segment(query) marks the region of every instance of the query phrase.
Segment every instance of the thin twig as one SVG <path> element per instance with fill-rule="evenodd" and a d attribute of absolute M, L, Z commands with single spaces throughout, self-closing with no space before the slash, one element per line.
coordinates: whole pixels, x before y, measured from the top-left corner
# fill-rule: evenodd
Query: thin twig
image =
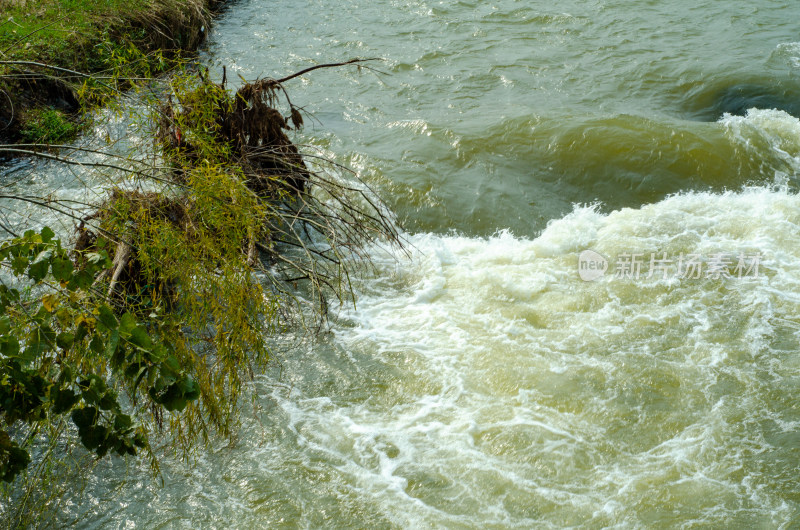
<path fill-rule="evenodd" d="M 52 65 L 31 61 L 0 60 L 0 65 L 34 66 L 70 74 L 70 75 L 88 79 L 92 79 L 96 81 L 101 85 L 113 91 L 117 91 L 112 87 L 99 81 L 94 76 L 76 71 Z"/>
<path fill-rule="evenodd" d="M 312 66 L 280 79 L 272 81 L 277 84 L 281 84 L 292 79 L 314 70 L 322 68 L 338 67 L 343 66 L 371 61 L 377 61 L 384 60 L 381 58 L 367 58 L 365 59 L 352 59 L 348 61 L 337 63 L 328 63 Z"/>

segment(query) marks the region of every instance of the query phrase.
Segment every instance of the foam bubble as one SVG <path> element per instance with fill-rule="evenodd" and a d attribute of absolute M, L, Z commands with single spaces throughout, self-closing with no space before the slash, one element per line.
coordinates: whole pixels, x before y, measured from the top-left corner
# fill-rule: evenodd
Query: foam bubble
<path fill-rule="evenodd" d="M 797 174 L 800 169 L 800 120 L 784 111 L 775 109 L 753 109 L 747 111 L 745 117 L 726 114 L 719 121 L 725 126 L 727 134 L 732 141 L 742 146 L 757 159 L 770 152 L 777 162 L 782 163 L 777 166 L 791 175 Z M 775 176 L 780 177 L 780 168 Z"/>
<path fill-rule="evenodd" d="M 535 521 L 562 522 L 568 512 L 598 524 L 640 523 L 641 512 L 676 513 L 712 524 L 758 521 L 767 524 L 789 516 L 786 500 L 797 488 L 780 477 L 792 470 L 765 464 L 764 444 L 796 419 L 784 396 L 776 399 L 775 391 L 794 382 L 798 370 L 783 363 L 798 344 L 797 320 L 800 247 L 800 198 L 784 189 L 751 188 L 735 193 L 683 193 L 652 205 L 602 214 L 590 206 L 576 207 L 571 214 L 550 223 L 537 239 L 523 239 L 504 231 L 487 239 L 428 235 L 410 236 L 415 258 L 398 266 L 392 256 L 378 255 L 379 267 L 394 277 L 394 286 L 372 289 L 366 284 L 355 311 L 343 310 L 344 326 L 336 329 L 337 340 L 347 348 L 367 348 L 392 365 L 403 351 L 413 351 L 417 361 L 401 377 L 437 381 L 435 394 L 420 393 L 397 410 L 371 410 L 373 424 L 407 450 L 391 473 L 408 478 L 410 464 L 434 470 L 452 484 L 471 484 L 481 476 L 497 493 L 466 487 L 450 491 L 460 499 L 448 515 L 436 514 L 433 520 L 444 525 L 460 509 L 486 524 L 526 520 L 509 516 L 535 515 Z M 577 271 L 577 254 L 588 246 L 610 257 L 623 253 L 709 254 L 713 252 L 760 253 L 763 261 L 758 277 L 683 280 L 603 278 L 600 282 L 582 282 Z M 394 497 L 381 504 L 394 515 L 399 505 L 430 522 L 416 506 Z M 436 504 L 443 490 L 435 488 L 421 496 L 427 509 Z M 772 440 L 773 455 L 790 454 L 791 447 Z M 785 426 L 775 429 L 764 422 L 767 413 Z M 510 502 L 517 493 L 528 500 Z"/>
<path fill-rule="evenodd" d="M 786 58 L 793 68 L 800 68 L 800 42 L 780 43 L 776 48 L 777 55 L 783 58 Z"/>

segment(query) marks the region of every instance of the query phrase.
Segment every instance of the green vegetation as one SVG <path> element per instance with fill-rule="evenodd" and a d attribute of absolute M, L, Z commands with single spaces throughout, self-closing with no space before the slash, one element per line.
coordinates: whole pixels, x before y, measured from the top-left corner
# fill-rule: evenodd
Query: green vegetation
<path fill-rule="evenodd" d="M 13 57 L 17 60 L 35 61 L 87 72 L 97 72 L 106 68 L 132 43 L 146 52 L 158 50 L 168 53 L 194 49 L 202 40 L 209 17 L 206 9 L 216 2 L 197 0 L 0 0 L 2 15 L 0 22 L 0 48 L 3 58 Z"/>
<path fill-rule="evenodd" d="M 97 85 L 110 84 L 119 89 L 129 88 L 135 80 L 148 78 L 168 70 L 182 54 L 195 49 L 204 39 L 210 18 L 208 9 L 215 4 L 215 0 L 145 0 L 0 0 L 0 117 L 0 139 L 29 142 L 41 124 L 33 122 L 44 112 L 61 112 L 76 116 L 81 109 L 106 102 L 93 98 Z M 98 74 L 93 78 L 84 77 L 77 72 Z"/>
<path fill-rule="evenodd" d="M 302 126 L 301 111 L 290 102 L 282 83 L 294 77 L 245 84 L 234 93 L 209 79 L 208 73 L 180 57 L 181 51 L 198 46 L 208 22 L 207 0 L 0 1 L 0 96 L 10 103 L 0 107 L 0 136 L 30 144 L 18 147 L 0 143 L 1 154 L 35 153 L 69 141 L 79 132 L 79 109 L 94 105 L 124 102 L 121 91 L 138 90 L 137 108 L 147 109 L 134 120 L 149 127 L 153 145 L 136 147 L 154 156 L 119 158 L 119 153 L 92 151 L 100 162 L 77 161 L 64 154 L 38 152 L 41 157 L 115 173 L 115 184 L 89 216 L 47 197 L 3 195 L 0 200 L 49 207 L 77 223 L 72 245 L 48 228 L 16 235 L 18 227 L 0 223 L 14 237 L 0 244 L 0 480 L 8 483 L 0 496 L 2 526 L 26 526 L 38 518 L 43 506 L 56 499 L 71 470 L 89 457 L 148 455 L 153 472 L 158 471 L 157 447 L 188 455 L 204 441 L 234 434 L 245 383 L 270 360 L 270 335 L 280 332 L 301 298 L 316 302 L 317 318 L 324 318 L 328 296 L 347 297 L 350 274 L 362 263 L 357 249 L 377 238 L 399 245 L 397 232 L 370 191 L 315 155 L 312 168 L 284 131 Z M 155 75 L 173 67 L 169 80 L 140 91 Z M 153 94 L 169 94 L 167 102 Z"/>
<path fill-rule="evenodd" d="M 65 143 L 74 139 L 82 128 L 72 120 L 71 120 L 62 112 L 51 108 L 43 109 L 38 108 L 29 110 L 20 133 L 21 140 L 26 143 L 50 144 L 55 143 Z"/>
<path fill-rule="evenodd" d="M 87 51 L 97 44 L 99 28 L 113 23 L 116 13 L 135 13 L 147 8 L 146 4 L 132 0 L 63 0 L 59 1 L 35 0 L 1 0 L 0 5 L 3 14 L 0 29 L 0 49 L 4 50 L 4 55 L 13 50 L 14 57 L 20 60 L 33 60 L 66 67 L 85 68 L 94 59 L 93 54 L 87 55 Z"/>
<path fill-rule="evenodd" d="M 288 100 L 282 81 L 267 79 L 243 85 L 234 93 L 209 79 L 208 72 L 187 62 L 157 89 L 140 94 L 147 112 L 139 121 L 152 127 L 151 157 L 119 159 L 110 153 L 104 162 L 73 162 L 68 155 L 40 154 L 70 164 L 116 170 L 124 181 L 108 190 L 108 195 L 90 215 L 80 214 L 44 198 L 3 196 L 55 209 L 77 222 L 74 248 L 69 251 L 48 227 L 0 244 L 0 440 L 0 478 L 10 483 L 0 515 L 9 526 L 25 526 L 44 499 L 57 497 L 59 462 L 68 457 L 62 448 L 76 440 L 96 458 L 147 453 L 154 472 L 159 468 L 155 446 L 170 447 L 187 457 L 203 441 L 234 434 L 245 384 L 270 360 L 270 336 L 283 328 L 298 296 L 317 302 L 318 317 L 323 319 L 328 296 L 347 297 L 350 276 L 361 263 L 358 249 L 377 238 L 399 244 L 397 232 L 370 191 L 317 157 L 311 167 L 284 131 L 302 126 L 301 111 Z M 83 89 L 98 101 L 115 94 L 116 80 L 84 76 Z M 29 137 L 42 140 L 66 127 L 57 111 L 42 111 L 38 123 L 48 120 L 46 132 L 31 130 Z M 0 151 L 15 152 L 12 146 L 0 146 Z M 152 95 L 169 94 L 167 102 Z M 55 69 L 51 75 L 73 75 Z M 12 234 L 18 227 L 1 225 Z"/>
<path fill-rule="evenodd" d="M 136 448 L 146 447 L 145 431 L 135 425 L 120 403 L 117 390 L 106 385 L 106 370 L 140 376 L 149 383 L 147 390 L 153 401 L 169 410 L 184 409 L 187 400 L 196 398 L 197 385 L 179 368 L 166 343 L 152 341 L 145 325 L 138 324 L 132 314 L 127 312 L 117 318 L 113 309 L 105 303 L 92 303 L 91 289 L 98 274 L 112 263 L 105 252 L 80 255 L 79 268 L 48 227 L 39 234 L 29 231 L 22 237 L 5 242 L 0 249 L 0 259 L 15 274 L 32 282 L 32 287 L 50 286 L 41 297 L 29 290 L 25 297 L 18 289 L 4 285 L 0 286 L 0 374 L 0 409 L 7 427 L 18 423 L 33 426 L 59 415 L 70 415 L 84 447 L 102 456 L 111 451 L 120 455 L 136 453 Z M 11 437 L 6 430 L 0 433 L 0 478 L 10 482 L 27 467 L 31 457 Z M 131 395 L 135 400 L 138 386 L 132 386 Z"/>

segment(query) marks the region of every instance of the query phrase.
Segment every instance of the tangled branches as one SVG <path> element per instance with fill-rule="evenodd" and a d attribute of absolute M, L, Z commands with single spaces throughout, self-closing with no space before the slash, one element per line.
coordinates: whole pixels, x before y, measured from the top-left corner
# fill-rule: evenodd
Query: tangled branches
<path fill-rule="evenodd" d="M 79 227 L 78 253 L 107 251 L 111 264 L 96 280 L 118 311 L 141 315 L 162 314 L 181 324 L 164 327 L 174 333 L 169 342 L 185 344 L 178 354 L 182 366 L 191 366 L 191 375 L 199 383 L 199 408 L 185 416 L 190 421 L 180 429 L 191 434 L 211 424 L 225 432 L 242 377 L 269 358 L 268 331 L 280 328 L 281 316 L 305 314 L 288 309 L 311 303 L 324 320 L 329 296 L 341 298 L 350 295 L 350 275 L 370 262 L 363 249 L 375 241 L 403 247 L 397 227 L 375 194 L 346 169 L 311 153 L 309 164 L 285 131 L 302 127 L 302 111 L 292 104 L 280 80 L 265 79 L 245 84 L 232 94 L 224 81 L 215 84 L 203 70 L 173 76 L 166 101 L 157 106 L 155 139 L 162 161 L 158 192 L 114 190 L 108 200 Z M 285 115 L 278 109 L 284 99 L 288 108 Z"/>
<path fill-rule="evenodd" d="M 56 154 L 0 145 L 0 151 L 32 154 L 54 162 L 124 173 L 135 188 L 114 187 L 94 211 L 86 216 L 48 199 L 0 196 L 37 204 L 79 221 L 74 249 L 69 252 L 47 227 L 0 244 L 0 264 L 23 282 L 33 282 L 36 289 L 26 293 L 0 283 L 0 389 L 24 404 L 0 408 L 0 479 L 11 481 L 28 467 L 30 441 L 57 422 L 51 442 L 63 434 L 70 418 L 84 448 L 98 455 L 131 454 L 150 449 L 149 434 L 160 432 L 185 454 L 214 434 L 231 435 L 237 421 L 238 401 L 247 380 L 270 359 L 270 334 L 282 331 L 287 314 L 302 315 L 309 304 L 324 318 L 329 296 L 348 297 L 351 275 L 370 263 L 364 249 L 376 241 L 403 247 L 393 220 L 374 193 L 347 170 L 312 153 L 302 153 L 285 132 L 302 127 L 302 111 L 292 104 L 282 84 L 300 73 L 280 80 L 262 79 L 230 93 L 225 83 L 210 82 L 207 72 L 192 70 L 171 77 L 167 96 L 152 105 L 156 156 L 149 161 L 140 159 L 81 162 L 64 153 Z M 88 148 L 74 148 L 92 155 L 103 154 Z"/>
<path fill-rule="evenodd" d="M 145 195 L 117 190 L 94 217 L 103 221 L 105 231 L 113 232 L 123 226 L 141 226 L 143 211 L 149 220 L 173 218 L 172 226 L 193 242 L 203 239 L 217 249 L 231 246 L 228 234 L 239 233 L 242 239 L 234 242 L 248 267 L 262 271 L 276 293 L 288 294 L 304 281 L 324 312 L 326 295 L 346 296 L 349 275 L 360 264 L 368 263 L 359 251 L 375 239 L 402 246 L 396 226 L 375 194 L 346 169 L 311 153 L 309 165 L 284 131 L 303 127 L 302 111 L 292 103 L 282 83 L 300 74 L 289 76 L 283 80 L 263 79 L 243 85 L 233 94 L 228 91 L 224 74 L 221 84 L 210 81 L 206 70 L 196 73 L 173 77 L 167 99 L 157 108 L 157 146 L 171 169 L 161 180 L 180 186 L 180 192 Z M 115 260 L 119 270 L 141 271 L 135 251 L 127 260 Z M 143 285 L 164 282 L 165 269 L 155 268 L 151 277 L 136 280 Z M 208 225 L 211 217 L 243 220 L 245 226 Z M 137 213 L 127 209 L 120 218 L 120 200 L 126 197 Z M 94 241 L 96 236 L 82 228 L 81 241 Z M 286 117 L 277 109 L 282 98 L 288 107 Z M 362 61 L 356 60 L 319 67 L 353 64 Z M 208 215 L 226 209 L 231 210 L 222 216 Z M 203 237 L 201 227 L 213 228 Z M 215 254 L 206 248 L 201 254 Z M 130 216 L 140 216 L 134 224 Z M 120 276 L 117 269 L 109 277 Z M 298 300 L 292 294 L 286 300 Z M 123 245 L 118 252 L 127 252 Z"/>

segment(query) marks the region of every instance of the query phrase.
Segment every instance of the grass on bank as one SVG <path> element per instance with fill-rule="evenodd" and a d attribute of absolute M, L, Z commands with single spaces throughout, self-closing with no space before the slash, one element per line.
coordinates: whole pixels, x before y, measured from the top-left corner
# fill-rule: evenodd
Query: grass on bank
<path fill-rule="evenodd" d="M 56 144 L 68 142 L 76 138 L 81 129 L 81 125 L 60 111 L 52 108 L 36 108 L 27 112 L 24 126 L 20 131 L 21 140 L 26 143 L 35 144 Z"/>
<path fill-rule="evenodd" d="M 117 13 L 124 12 L 129 13 L 143 8 L 142 4 L 131 0 L 0 0 L 2 15 L 0 22 L 0 48 L 6 58 L 12 57 L 19 60 L 29 60 L 62 66 L 70 66 L 76 69 L 81 69 L 94 59 L 89 55 L 90 48 L 97 45 L 98 31 Z M 95 50 L 101 54 L 103 50 Z"/>
<path fill-rule="evenodd" d="M 208 21 L 206 11 L 215 1 L 204 0 L 0 0 L 0 59 L 33 60 L 86 72 L 95 72 L 105 67 L 132 42 L 148 52 L 159 48 L 169 52 L 184 49 L 194 49 L 201 40 L 204 27 Z"/>
<path fill-rule="evenodd" d="M 173 59 L 180 57 L 182 52 L 194 50 L 203 41 L 209 21 L 209 9 L 216 4 L 214 0 L 0 0 L 0 138 L 16 141 L 31 141 L 36 134 L 45 139 L 71 140 L 77 134 L 80 112 L 88 105 L 99 103 L 86 95 L 83 85 L 87 79 L 32 64 L 37 63 L 113 78 L 116 88 L 126 88 L 125 84 L 139 78 L 150 78 L 169 69 Z M 75 127 L 63 127 L 60 118 L 64 118 Z M 40 130 L 54 124 L 54 129 Z"/>

